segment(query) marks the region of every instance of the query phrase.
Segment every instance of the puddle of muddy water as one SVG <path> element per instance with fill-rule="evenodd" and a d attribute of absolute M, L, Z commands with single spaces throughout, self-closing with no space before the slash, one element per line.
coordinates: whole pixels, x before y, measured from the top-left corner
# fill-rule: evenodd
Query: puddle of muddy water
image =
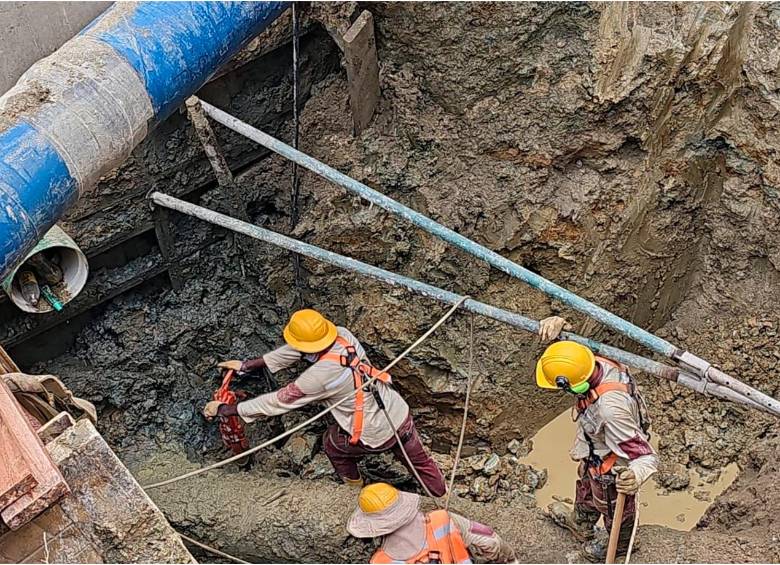
<path fill-rule="evenodd" d="M 717 481 L 709 484 L 705 483 L 698 474 L 692 470 L 689 490 L 673 491 L 667 494 L 650 478 L 640 491 L 640 523 L 661 525 L 678 530 L 687 531 L 694 527 L 716 496 L 723 492 L 735 479 L 739 468 L 733 464 L 722 470 Z M 548 471 L 548 480 L 544 487 L 536 492 L 537 504 L 542 508 L 553 501 L 553 496 L 573 498 L 577 465 L 569 457 L 569 449 L 575 435 L 575 427 L 569 409 L 542 428 L 533 438 L 534 449 L 521 461 L 540 469 L 545 467 Z M 707 500 L 700 500 L 694 496 L 694 492 L 707 492 Z M 651 443 L 656 447 L 657 438 L 653 437 Z"/>

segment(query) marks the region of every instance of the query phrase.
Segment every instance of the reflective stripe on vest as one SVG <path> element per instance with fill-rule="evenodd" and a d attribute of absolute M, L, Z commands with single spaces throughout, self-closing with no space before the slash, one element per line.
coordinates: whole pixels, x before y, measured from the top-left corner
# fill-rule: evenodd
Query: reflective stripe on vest
<path fill-rule="evenodd" d="M 352 373 L 356 390 L 352 429 L 350 440 L 350 444 L 354 445 L 358 443 L 362 434 L 363 425 L 365 392 L 362 387 L 364 376 L 368 378 L 376 378 L 384 383 L 389 383 L 391 379 L 389 373 L 383 373 L 368 363 L 361 360 L 358 356 L 355 347 L 339 335 L 333 343 L 341 346 L 345 349 L 346 355 L 336 353 L 332 349 L 318 357 L 318 361 L 326 360 L 335 362 L 349 369 Z"/>
<path fill-rule="evenodd" d="M 472 564 L 471 558 L 466 545 L 459 530 L 451 520 L 447 510 L 437 510 L 429 513 L 425 516 L 426 542 L 422 550 L 410 558 L 404 561 L 394 560 L 380 547 L 371 558 L 370 563 L 379 563 L 383 564 L 396 563 L 436 563 L 459 564 Z"/>

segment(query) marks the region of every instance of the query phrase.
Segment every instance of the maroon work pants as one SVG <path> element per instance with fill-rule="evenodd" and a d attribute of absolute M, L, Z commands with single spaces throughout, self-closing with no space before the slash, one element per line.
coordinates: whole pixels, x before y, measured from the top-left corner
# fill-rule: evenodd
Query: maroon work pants
<path fill-rule="evenodd" d="M 396 458 L 408 468 L 409 467 L 400 447 L 394 437 L 378 447 L 369 447 L 359 441 L 356 445 L 350 444 L 350 435 L 343 431 L 338 424 L 333 424 L 326 431 L 323 438 L 323 446 L 326 454 L 336 471 L 341 477 L 355 480 L 360 478 L 357 462 L 367 455 L 392 450 Z M 420 477 L 432 494 L 437 497 L 442 496 L 446 493 L 445 479 L 438 466 L 425 449 L 416 430 L 410 414 L 399 427 L 397 431 L 406 452 Z"/>
<path fill-rule="evenodd" d="M 617 492 L 614 480 L 608 482 L 592 477 L 587 471 L 577 480 L 575 504 L 582 511 L 594 514 L 601 514 L 604 518 L 605 529 L 609 532 L 611 528 L 617 499 Z M 626 498 L 621 527 L 633 523 L 635 510 L 635 496 L 631 495 Z"/>

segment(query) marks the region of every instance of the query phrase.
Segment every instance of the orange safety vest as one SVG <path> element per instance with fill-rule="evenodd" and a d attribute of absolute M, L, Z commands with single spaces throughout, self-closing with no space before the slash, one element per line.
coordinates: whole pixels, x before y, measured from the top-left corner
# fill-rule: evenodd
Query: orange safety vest
<path fill-rule="evenodd" d="M 357 354 L 355 347 L 339 335 L 334 343 L 342 346 L 346 351 L 346 355 L 335 353 L 332 349 L 318 357 L 318 361 L 325 360 L 332 361 L 350 369 L 354 379 L 354 385 L 357 390 L 355 397 L 355 406 L 350 444 L 354 445 L 358 443 L 362 434 L 363 424 L 365 392 L 362 387 L 364 378 L 375 378 L 384 383 L 389 383 L 391 379 L 390 374 L 382 372 L 366 362 L 361 360 Z"/>
<path fill-rule="evenodd" d="M 381 547 L 372 555 L 370 563 L 384 564 L 397 563 L 432 563 L 455 564 L 468 564 L 472 563 L 470 554 L 458 528 L 451 520 L 449 514 L 446 510 L 435 510 L 425 515 L 426 539 L 425 546 L 414 556 L 404 561 L 393 560 Z"/>
<path fill-rule="evenodd" d="M 602 395 L 612 391 L 620 391 L 631 394 L 631 389 L 629 385 L 625 383 L 613 382 L 603 383 L 589 390 L 586 396 L 577 401 L 576 408 L 579 413 L 584 412 L 587 408 L 598 400 Z M 599 466 L 593 466 L 589 467 L 589 471 L 592 476 L 605 475 L 609 473 L 617 460 L 617 454 L 610 452 L 607 456 L 603 457 Z M 624 373 L 628 372 L 627 367 L 612 360 L 596 356 L 596 360 L 602 364 L 609 365 Z"/>

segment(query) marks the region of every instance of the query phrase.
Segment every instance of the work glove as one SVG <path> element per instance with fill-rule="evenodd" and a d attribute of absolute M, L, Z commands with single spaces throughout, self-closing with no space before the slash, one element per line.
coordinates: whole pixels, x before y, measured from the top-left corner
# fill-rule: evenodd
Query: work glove
<path fill-rule="evenodd" d="M 638 492 L 640 485 L 634 472 L 627 467 L 617 466 L 613 469 L 616 475 L 616 488 L 617 492 L 627 495 L 634 495 Z"/>
<path fill-rule="evenodd" d="M 551 341 L 557 338 L 563 329 L 570 331 L 574 328 L 563 318 L 558 316 L 551 316 L 540 321 L 539 334 L 543 342 Z"/>
<path fill-rule="evenodd" d="M 214 400 L 207 402 L 203 409 L 202 413 L 206 419 L 210 420 L 218 415 L 219 407 L 225 403 L 218 401 Z"/>
<path fill-rule="evenodd" d="M 224 370 L 233 370 L 237 372 L 240 372 L 242 368 L 243 362 L 239 360 L 227 360 L 229 361 L 224 361 L 217 364 L 217 367 Z"/>

